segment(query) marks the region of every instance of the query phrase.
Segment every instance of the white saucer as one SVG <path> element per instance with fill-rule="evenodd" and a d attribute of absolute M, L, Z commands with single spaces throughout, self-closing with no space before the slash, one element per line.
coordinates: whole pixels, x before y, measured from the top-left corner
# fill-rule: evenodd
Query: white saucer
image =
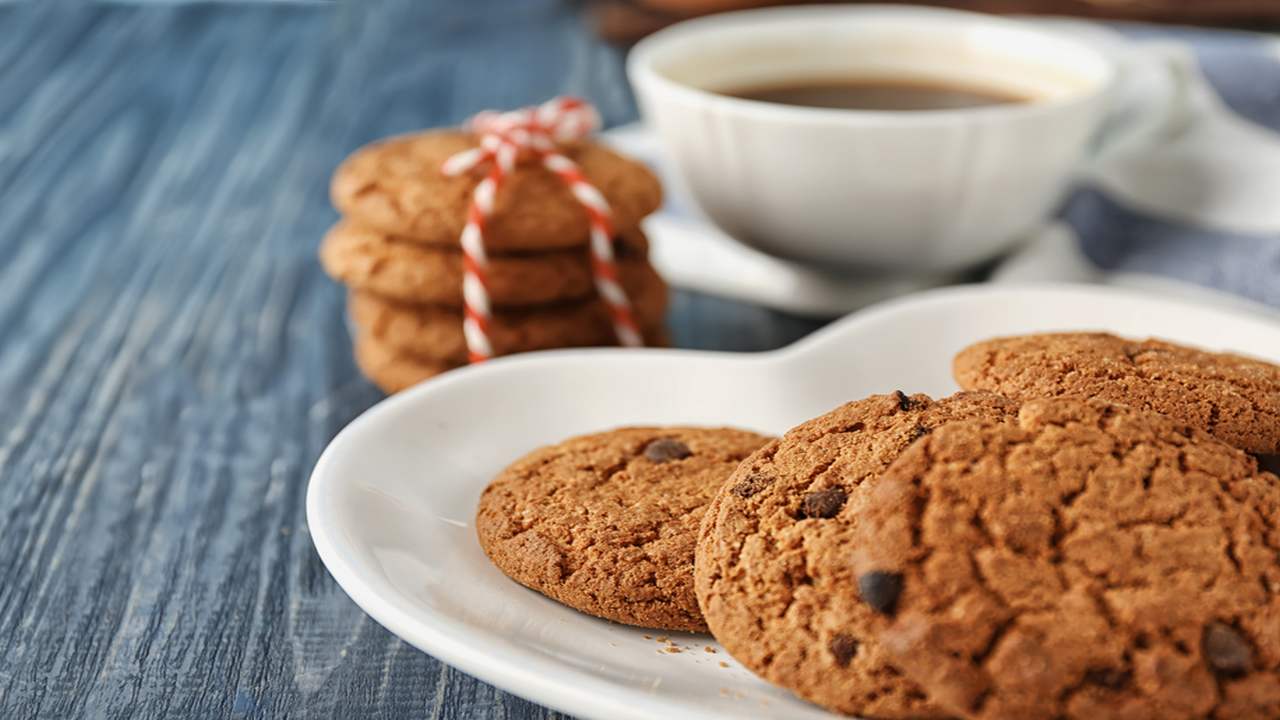
<path fill-rule="evenodd" d="M 491 477 L 512 460 L 535 447 L 580 433 L 635 423 L 729 424 L 776 433 L 847 400 L 896 389 L 942 395 L 955 389 L 948 370 L 953 353 L 973 341 L 997 335 L 1061 329 L 1103 329 L 1134 336 L 1154 335 L 1214 349 L 1231 349 L 1280 362 L 1280 326 L 1271 315 L 1226 310 L 1119 289 L 1090 286 L 971 286 L 932 291 L 857 313 L 786 349 L 757 355 L 668 350 L 571 350 L 518 355 L 459 370 L 379 403 L 342 431 L 322 455 L 313 473 L 307 499 L 309 530 L 320 556 L 340 585 L 368 614 L 398 636 L 446 662 L 517 695 L 577 715 L 594 718 L 817 718 L 827 714 L 753 677 L 704 636 L 672 636 L 685 651 L 671 655 L 642 631 L 587 617 L 516 585 L 487 562 L 470 527 L 478 496 Z"/>

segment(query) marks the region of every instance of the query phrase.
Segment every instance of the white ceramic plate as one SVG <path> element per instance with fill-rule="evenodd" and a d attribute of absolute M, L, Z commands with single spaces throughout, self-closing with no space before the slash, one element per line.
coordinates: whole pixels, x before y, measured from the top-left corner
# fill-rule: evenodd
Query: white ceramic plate
<path fill-rule="evenodd" d="M 816 718 L 826 714 L 751 676 L 705 636 L 673 635 L 682 652 L 673 655 L 644 631 L 589 618 L 514 584 L 487 562 L 470 527 L 481 488 L 507 463 L 537 446 L 580 433 L 636 423 L 729 424 L 776 433 L 847 400 L 896 389 L 940 395 L 953 391 L 949 358 L 965 344 L 995 335 L 1061 329 L 1104 329 L 1135 336 L 1155 335 L 1214 349 L 1232 349 L 1280 362 L 1280 326 L 1273 315 L 1224 310 L 1117 289 L 1089 286 L 971 287 L 933 291 L 885 304 L 850 317 L 784 350 L 761 354 L 732 354 L 669 350 L 581 350 L 526 354 L 454 372 L 378 404 L 341 432 L 317 462 L 308 492 L 308 525 L 319 554 L 341 586 L 372 617 L 400 637 L 444 661 L 515 694 L 570 713 L 593 718 Z"/>

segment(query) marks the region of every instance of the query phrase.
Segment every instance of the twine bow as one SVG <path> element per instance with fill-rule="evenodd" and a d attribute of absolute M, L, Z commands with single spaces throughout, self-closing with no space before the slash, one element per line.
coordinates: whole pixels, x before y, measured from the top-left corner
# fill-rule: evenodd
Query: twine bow
<path fill-rule="evenodd" d="M 464 333 L 471 363 L 480 362 L 494 356 L 489 334 L 491 310 L 487 281 L 487 259 L 484 240 L 485 225 L 493 213 L 495 197 L 503 182 L 521 162 L 536 161 L 560 178 L 587 213 L 590 230 L 590 249 L 594 284 L 610 313 L 615 334 L 622 346 L 640 346 L 644 344 L 627 296 L 620 283 L 613 245 L 614 236 L 609 205 L 601 192 L 587 181 L 576 164 L 560 152 L 559 145 L 585 137 L 600 124 L 595 108 L 580 99 L 559 97 L 537 106 L 506 112 L 483 111 L 472 118 L 466 127 L 479 136 L 479 146 L 450 156 L 441 167 L 445 175 L 459 175 L 488 164 L 488 173 L 474 189 L 460 240 L 463 254 Z"/>

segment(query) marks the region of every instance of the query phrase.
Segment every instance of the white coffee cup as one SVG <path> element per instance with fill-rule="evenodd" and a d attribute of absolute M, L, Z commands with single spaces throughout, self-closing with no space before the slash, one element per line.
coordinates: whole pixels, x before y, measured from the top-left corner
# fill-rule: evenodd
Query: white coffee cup
<path fill-rule="evenodd" d="M 926 273 L 956 270 L 995 256 L 1046 219 L 1058 204 L 1101 121 L 1115 70 L 1109 58 L 1087 45 L 1010 20 L 960 11 L 918 7 L 864 5 L 773 8 L 717 15 L 678 24 L 645 39 L 633 49 L 626 66 L 645 118 L 655 129 L 699 205 L 718 226 L 741 241 L 773 255 L 834 268 Z M 724 90 L 797 81 L 853 79 L 900 80 L 985 88 L 1031 98 L 1025 102 L 960 109 L 917 111 L 844 110 L 784 105 L 728 96 Z"/>

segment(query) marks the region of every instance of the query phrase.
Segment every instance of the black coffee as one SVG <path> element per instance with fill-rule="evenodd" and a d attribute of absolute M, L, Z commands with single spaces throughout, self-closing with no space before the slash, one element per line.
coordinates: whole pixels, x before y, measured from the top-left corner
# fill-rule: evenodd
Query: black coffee
<path fill-rule="evenodd" d="M 725 95 L 752 100 L 787 105 L 852 110 L 919 111 L 960 109 L 1031 102 L 1032 98 L 1002 90 L 935 81 L 861 78 L 835 80 L 791 80 L 769 84 L 730 88 L 720 92 Z"/>

